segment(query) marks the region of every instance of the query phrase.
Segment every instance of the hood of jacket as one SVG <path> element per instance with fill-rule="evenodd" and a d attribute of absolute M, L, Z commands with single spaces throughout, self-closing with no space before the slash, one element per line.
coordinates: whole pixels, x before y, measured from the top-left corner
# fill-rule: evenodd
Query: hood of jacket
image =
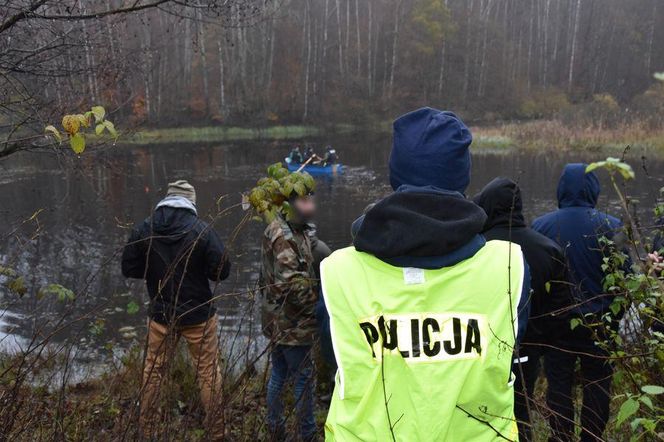
<path fill-rule="evenodd" d="M 557 192 L 558 204 L 559 208 L 577 207 L 595 208 L 600 191 L 600 184 L 595 172 L 586 173 L 586 169 L 587 165 L 582 163 L 572 163 L 565 166 L 559 181 Z"/>
<path fill-rule="evenodd" d="M 481 241 L 480 248 L 484 239 L 476 242 L 487 218 L 483 210 L 458 192 L 442 190 L 434 187 L 401 186 L 397 191 L 380 201 L 366 213 L 354 239 L 354 245 L 357 250 L 369 253 L 388 263 L 403 262 L 405 258 L 430 258 L 448 255 L 467 246 Z"/>
<path fill-rule="evenodd" d="M 525 227 L 526 223 L 522 212 L 523 208 L 521 192 L 519 186 L 513 181 L 507 178 L 502 177 L 498 177 L 487 184 L 473 199 L 476 204 L 483 209 L 487 216 L 483 231 L 487 231 L 494 227 Z"/>
<path fill-rule="evenodd" d="M 179 241 L 185 235 L 191 232 L 198 219 L 196 215 L 189 209 L 179 208 L 167 206 L 160 206 L 154 212 L 150 220 L 152 232 L 157 236 L 159 241 L 167 243 L 173 243 Z"/>

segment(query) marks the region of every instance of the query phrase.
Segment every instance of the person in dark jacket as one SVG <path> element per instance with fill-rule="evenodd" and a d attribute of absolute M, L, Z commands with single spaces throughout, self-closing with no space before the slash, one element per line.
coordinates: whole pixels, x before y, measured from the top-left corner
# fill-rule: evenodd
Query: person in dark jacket
<path fill-rule="evenodd" d="M 125 277 L 145 280 L 150 300 L 147 351 L 144 370 L 140 412 L 142 432 L 146 437 L 150 437 L 158 418 L 157 414 L 159 389 L 167 360 L 173 356 L 177 341 L 181 336 L 185 338 L 197 369 L 197 375 L 211 440 L 221 440 L 224 434 L 222 416 L 217 410 L 221 392 L 221 376 L 219 368 L 217 322 L 209 280 L 220 281 L 228 277 L 231 266 L 224 247 L 215 231 L 197 216 L 195 189 L 187 181 L 181 180 L 169 184 L 167 196 L 158 203 L 152 215 L 134 228 L 122 255 L 122 272 Z"/>
<path fill-rule="evenodd" d="M 520 245 L 530 270 L 532 291 L 530 317 L 525 335 L 515 355 L 515 414 L 519 427 L 520 441 L 532 441 L 531 424 L 529 410 L 533 405 L 527 403 L 533 395 L 535 384 L 539 374 L 541 358 L 557 334 L 567 326 L 569 320 L 566 313 L 571 303 L 571 295 L 566 281 L 564 256 L 559 246 L 552 240 L 528 227 L 524 218 L 521 191 L 517 183 L 507 178 L 500 177 L 491 181 L 472 200 L 487 213 L 487 220 L 483 229 L 483 234 L 487 241 L 496 240 L 510 241 Z"/>
<path fill-rule="evenodd" d="M 559 182 L 557 193 L 559 209 L 536 219 L 533 223 L 533 229 L 555 241 L 563 248 L 568 268 L 568 277 L 575 303 L 572 313 L 579 322 L 590 324 L 598 321 L 608 310 L 613 298 L 603 291 L 604 273 L 602 269 L 603 260 L 608 251 L 603 249 L 600 237 L 614 239 L 622 224 L 619 220 L 595 208 L 600 191 L 600 182 L 594 172 L 586 173 L 586 164 L 566 164 Z M 559 339 L 555 349 L 545 355 L 545 368 L 549 387 L 547 397 L 548 406 L 552 411 L 550 420 L 555 440 L 574 440 L 574 417 L 573 392 L 575 365 L 579 358 L 583 385 L 583 404 L 581 412 L 581 441 L 600 441 L 608 420 L 612 368 L 607 358 L 608 352 L 597 341 L 602 339 L 602 329 L 579 325 L 573 328 L 569 325 Z"/>

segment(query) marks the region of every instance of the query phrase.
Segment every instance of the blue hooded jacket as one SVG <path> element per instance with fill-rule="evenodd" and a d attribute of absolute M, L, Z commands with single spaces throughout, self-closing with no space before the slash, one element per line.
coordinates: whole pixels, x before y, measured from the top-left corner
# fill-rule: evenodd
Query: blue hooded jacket
<path fill-rule="evenodd" d="M 559 181 L 557 192 L 559 209 L 534 220 L 532 228 L 558 243 L 563 250 L 568 266 L 570 282 L 574 285 L 573 293 L 578 305 L 574 310 L 581 315 L 592 313 L 601 314 L 607 311 L 613 297 L 604 294 L 603 285 L 604 273 L 602 269 L 604 254 L 598 240 L 603 236 L 611 239 L 622 226 L 621 220 L 595 209 L 600 191 L 600 182 L 593 172 L 585 173 L 587 164 L 573 163 L 566 165 Z"/>

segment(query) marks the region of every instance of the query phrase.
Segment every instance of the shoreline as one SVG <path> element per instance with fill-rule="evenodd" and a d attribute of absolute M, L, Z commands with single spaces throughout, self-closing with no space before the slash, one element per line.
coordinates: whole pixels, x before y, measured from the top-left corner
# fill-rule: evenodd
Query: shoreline
<path fill-rule="evenodd" d="M 474 140 L 472 146 L 478 149 L 517 149 L 575 151 L 623 151 L 627 146 L 664 152 L 664 129 L 649 129 L 633 124 L 629 125 L 625 124 L 610 128 L 587 127 L 583 128 L 572 127 L 555 120 L 534 120 L 525 122 L 511 122 L 470 127 Z M 283 125 L 260 127 L 214 126 L 166 128 L 138 128 L 120 137 L 118 142 L 125 145 L 138 146 L 171 143 L 207 143 L 254 140 L 272 140 L 276 141 L 299 140 L 316 137 L 361 134 L 372 136 L 390 135 L 391 130 L 389 123 L 365 127 L 348 124 L 336 124 L 327 126 L 305 125 Z"/>

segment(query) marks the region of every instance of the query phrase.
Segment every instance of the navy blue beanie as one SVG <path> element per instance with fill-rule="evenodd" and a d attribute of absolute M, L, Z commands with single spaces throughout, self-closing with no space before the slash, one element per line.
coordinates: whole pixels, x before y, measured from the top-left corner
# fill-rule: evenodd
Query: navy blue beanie
<path fill-rule="evenodd" d="M 394 190 L 405 184 L 415 186 L 430 186 L 463 193 L 469 184 L 471 163 L 469 148 L 473 137 L 463 122 L 452 112 L 438 110 L 426 107 L 406 114 L 394 121 L 394 139 L 389 163 L 390 173 L 390 183 Z"/>

